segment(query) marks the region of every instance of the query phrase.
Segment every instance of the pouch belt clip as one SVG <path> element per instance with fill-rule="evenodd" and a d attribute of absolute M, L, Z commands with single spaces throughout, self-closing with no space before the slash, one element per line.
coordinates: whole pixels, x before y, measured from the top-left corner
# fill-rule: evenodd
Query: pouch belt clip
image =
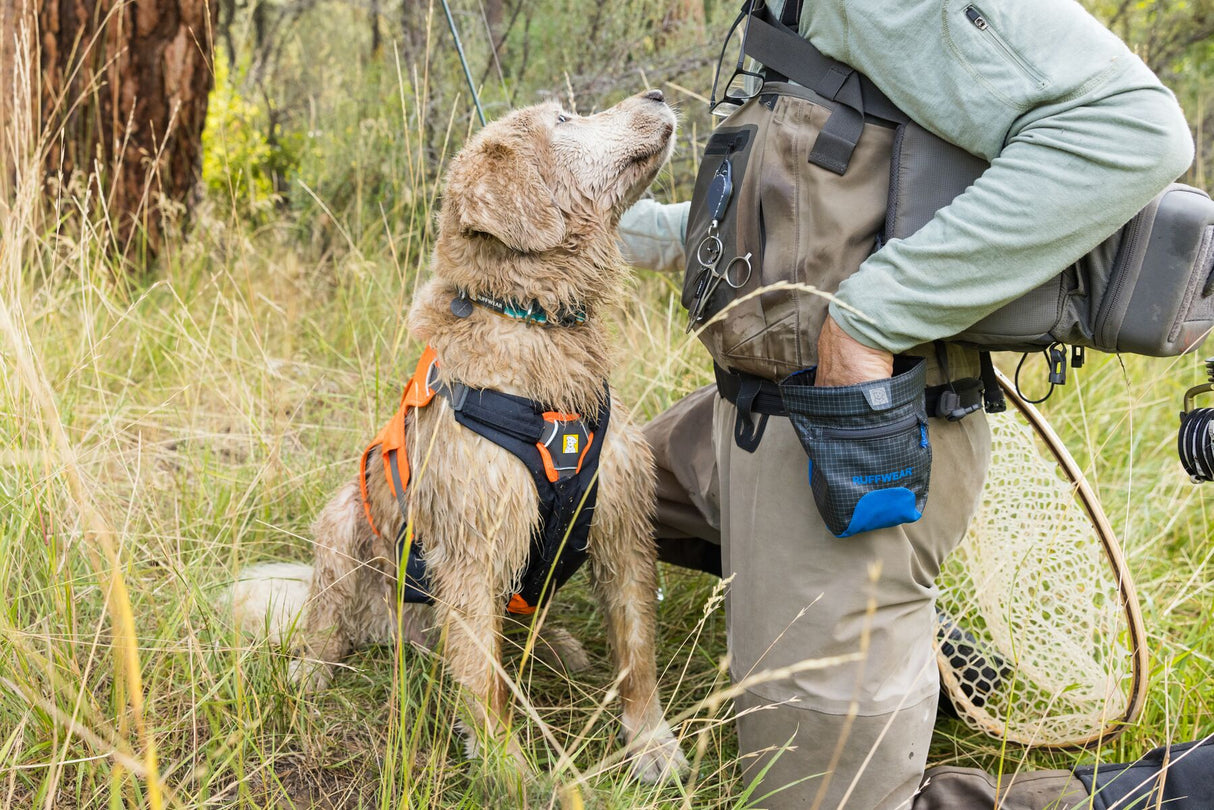
<path fill-rule="evenodd" d="M 977 378 L 965 378 L 942 385 L 929 387 L 925 390 L 926 410 L 929 415 L 945 419 L 951 422 L 956 422 L 977 411 L 983 407 L 983 382 Z"/>
<path fill-rule="evenodd" d="M 736 406 L 738 412 L 734 432 L 735 443 L 742 450 L 753 454 L 763 437 L 769 415 L 787 415 L 776 383 L 753 375 L 731 372 L 714 363 L 714 370 L 719 394 Z"/>

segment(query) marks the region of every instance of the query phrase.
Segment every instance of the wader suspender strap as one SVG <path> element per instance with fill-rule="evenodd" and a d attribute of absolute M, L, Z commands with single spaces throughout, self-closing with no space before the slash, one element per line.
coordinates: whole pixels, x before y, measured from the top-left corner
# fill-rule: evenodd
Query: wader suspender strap
<path fill-rule="evenodd" d="M 784 0 L 780 17 L 780 24 L 794 32 L 798 31 L 802 0 Z M 768 81 L 779 82 L 788 81 L 788 77 L 770 67 L 766 67 L 764 72 Z M 765 0 L 749 0 L 743 7 L 742 14 L 749 14 L 758 10 L 757 6 L 765 5 Z"/>
<path fill-rule="evenodd" d="M 764 3 L 751 12 L 746 38 L 746 55 L 755 59 L 765 67 L 837 103 L 814 144 L 808 161 L 840 175 L 845 173 L 853 151 L 861 135 L 866 115 L 897 123 L 906 123 L 910 118 L 899 109 L 868 79 L 850 67 L 826 56 L 789 26 L 774 16 Z M 788 5 L 800 6 L 798 0 L 786 0 Z"/>

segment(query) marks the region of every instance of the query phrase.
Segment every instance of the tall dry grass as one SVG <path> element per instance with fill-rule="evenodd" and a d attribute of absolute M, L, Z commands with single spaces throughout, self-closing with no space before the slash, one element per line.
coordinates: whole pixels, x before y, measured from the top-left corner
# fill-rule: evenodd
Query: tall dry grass
<path fill-rule="evenodd" d="M 238 636 L 216 598 L 242 565 L 258 560 L 309 558 L 308 525 L 336 484 L 353 475 L 358 451 L 391 411 L 416 353 L 400 318 L 425 267 L 437 190 L 432 177 L 472 124 L 462 114 L 431 121 L 429 74 L 392 64 L 380 102 L 356 114 L 338 88 L 324 98 L 318 164 L 392 144 L 389 164 L 299 182 L 295 210 L 252 218 L 235 191 L 212 193 L 191 234 L 175 244 L 154 283 L 117 282 L 104 218 L 63 230 L 57 212 L 88 204 L 88 190 L 68 181 L 48 198 L 38 153 L 54 144 L 19 116 L 6 126 L 0 176 L 11 182 L 0 202 L 0 351 L 4 369 L 0 426 L 0 807 L 500 807 L 495 780 L 463 759 L 449 687 L 435 658 L 410 649 L 370 648 L 353 656 L 330 690 L 302 695 L 287 678 L 288 654 Z M 1214 706 L 1214 638 L 1208 622 L 1214 567 L 1208 492 L 1185 481 L 1171 448 L 1180 391 L 1199 376 L 1195 360 L 1095 359 L 1046 408 L 1096 485 L 1125 545 L 1146 611 L 1153 649 L 1153 684 L 1145 717 L 1102 756 L 1126 760 L 1155 745 L 1209 733 Z M 758 799 L 741 774 L 730 724 L 720 587 L 708 577 L 662 568 L 660 615 L 662 687 L 696 767 L 687 785 L 652 788 L 629 783 L 615 737 L 611 681 L 597 607 L 580 579 L 563 591 L 551 618 L 584 639 L 597 666 L 573 679 L 512 653 L 506 669 L 521 691 L 515 726 L 541 774 L 527 792 L 534 807 L 736 807 Z M 623 363 L 613 384 L 643 418 L 711 379 L 707 358 L 684 332 L 675 279 L 642 272 L 617 329 Z M 1085 756 L 1016 752 L 947 722 L 936 735 L 933 760 L 1003 770 L 1065 765 Z M 660 179 L 658 195 L 686 198 L 690 178 L 685 165 Z M 443 132 L 439 154 L 424 133 Z"/>

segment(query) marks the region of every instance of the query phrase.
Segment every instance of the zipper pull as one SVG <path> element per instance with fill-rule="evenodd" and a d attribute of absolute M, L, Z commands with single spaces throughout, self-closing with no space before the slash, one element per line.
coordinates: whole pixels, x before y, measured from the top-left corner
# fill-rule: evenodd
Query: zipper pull
<path fill-rule="evenodd" d="M 988 23 L 979 10 L 972 5 L 966 7 L 965 12 L 966 17 L 970 20 L 972 24 L 980 30 L 986 31 L 988 27 Z"/>
<path fill-rule="evenodd" d="M 718 224 L 723 218 L 732 196 L 733 187 L 732 174 L 732 165 L 730 160 L 727 156 L 720 164 L 711 181 L 707 194 L 709 207 L 709 212 L 714 225 Z"/>

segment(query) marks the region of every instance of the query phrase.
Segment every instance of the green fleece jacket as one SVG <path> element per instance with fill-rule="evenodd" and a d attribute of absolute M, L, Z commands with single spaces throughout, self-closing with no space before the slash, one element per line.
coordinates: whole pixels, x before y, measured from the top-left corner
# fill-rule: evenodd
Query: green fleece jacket
<path fill-rule="evenodd" d="M 800 30 L 824 53 L 864 73 L 921 126 L 992 163 L 979 180 L 912 237 L 888 242 L 839 287 L 838 300 L 867 315 L 865 319 L 834 303 L 830 313 L 848 333 L 864 344 L 894 352 L 955 334 L 1060 272 L 1120 227 L 1189 166 L 1193 157 L 1192 137 L 1174 96 L 1127 46 L 1071 0 L 816 0 L 804 6 Z M 641 266 L 681 268 L 688 204 L 665 206 L 645 200 L 626 213 L 620 227 L 626 254 Z"/>

